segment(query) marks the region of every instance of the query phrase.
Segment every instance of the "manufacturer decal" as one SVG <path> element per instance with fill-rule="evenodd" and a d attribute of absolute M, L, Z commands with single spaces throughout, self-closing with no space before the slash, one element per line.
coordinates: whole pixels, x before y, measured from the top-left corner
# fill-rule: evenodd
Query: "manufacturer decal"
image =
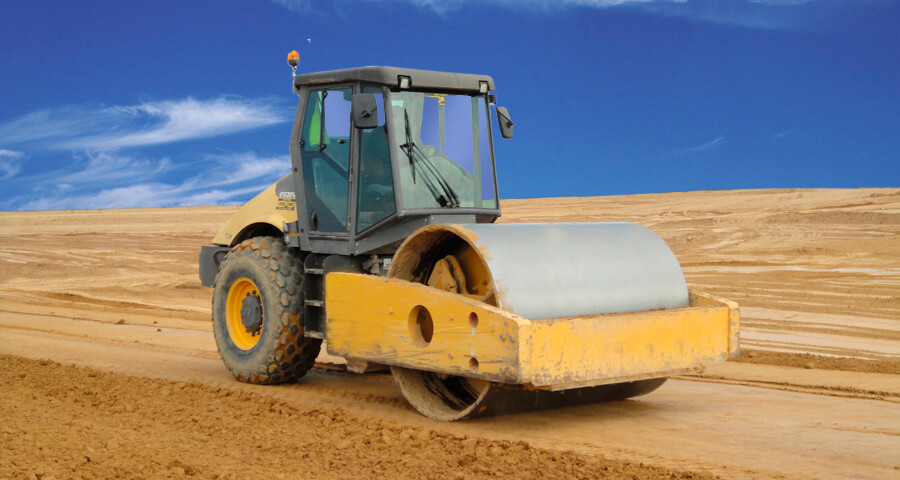
<path fill-rule="evenodd" d="M 281 191 L 283 192 L 278 192 L 278 196 L 276 200 L 276 204 L 275 209 L 278 210 L 294 211 L 296 207 L 295 198 L 295 192 L 289 191 Z"/>

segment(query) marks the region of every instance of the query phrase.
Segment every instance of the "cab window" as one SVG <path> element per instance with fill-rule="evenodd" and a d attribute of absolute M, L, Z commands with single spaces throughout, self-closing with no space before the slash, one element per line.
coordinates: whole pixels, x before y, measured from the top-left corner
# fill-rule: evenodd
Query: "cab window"
<path fill-rule="evenodd" d="M 382 90 L 379 86 L 363 86 L 362 92 L 375 94 L 378 111 L 378 126 L 372 129 L 360 130 L 360 169 L 357 220 L 357 232 L 360 232 L 396 213 L 393 182 L 387 132 L 385 122 L 385 114 Z"/>
<path fill-rule="evenodd" d="M 309 225 L 312 231 L 329 232 L 346 232 L 348 215 L 348 189 L 350 146 L 350 101 L 352 92 L 349 88 L 311 90 L 308 97 L 302 134 L 303 145 L 301 151 L 305 195 Z"/>

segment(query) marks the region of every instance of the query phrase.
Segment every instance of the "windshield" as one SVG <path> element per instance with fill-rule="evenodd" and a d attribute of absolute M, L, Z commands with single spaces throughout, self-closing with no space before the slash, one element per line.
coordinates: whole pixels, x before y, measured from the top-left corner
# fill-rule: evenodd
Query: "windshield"
<path fill-rule="evenodd" d="M 494 172 L 488 128 L 487 103 L 484 95 L 471 96 L 404 91 L 390 93 L 390 107 L 396 157 L 399 163 L 399 184 L 402 191 L 403 207 L 407 209 L 418 209 L 448 207 L 497 209 Z"/>

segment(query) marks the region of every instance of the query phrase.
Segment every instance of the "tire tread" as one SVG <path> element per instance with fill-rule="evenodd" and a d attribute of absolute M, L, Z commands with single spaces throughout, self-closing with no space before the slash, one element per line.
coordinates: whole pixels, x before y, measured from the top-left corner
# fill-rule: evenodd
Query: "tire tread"
<path fill-rule="evenodd" d="M 321 348 L 321 340 L 304 336 L 302 320 L 303 299 L 300 286 L 303 280 L 302 262 L 286 246 L 282 240 L 276 237 L 254 237 L 238 244 L 227 254 L 216 278 L 217 287 L 228 262 L 248 257 L 266 273 L 264 281 L 276 289 L 277 298 L 271 300 L 278 303 L 279 315 L 273 319 L 266 314 L 263 328 L 274 327 L 280 329 L 273 346 L 261 345 L 269 351 L 261 363 L 249 371 L 237 368 L 226 358 L 228 354 L 217 341 L 219 352 L 231 374 L 239 381 L 255 384 L 274 384 L 295 381 L 304 376 L 313 366 Z M 213 298 L 213 311 L 216 311 L 216 294 Z"/>

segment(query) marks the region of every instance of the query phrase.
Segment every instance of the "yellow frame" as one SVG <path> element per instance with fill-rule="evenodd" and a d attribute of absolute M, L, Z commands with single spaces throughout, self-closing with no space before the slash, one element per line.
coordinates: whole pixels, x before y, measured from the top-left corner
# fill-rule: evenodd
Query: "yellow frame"
<path fill-rule="evenodd" d="M 359 274 L 331 273 L 326 276 L 326 345 L 330 354 L 366 361 L 513 384 L 526 384 L 536 388 L 556 390 L 668 376 L 723 362 L 739 352 L 739 310 L 736 303 L 702 293 L 690 292 L 690 307 L 669 310 L 537 320 L 529 320 L 469 298 L 403 280 Z M 432 333 L 430 342 L 424 342 L 418 325 L 420 308 L 428 310 Z M 468 318 L 478 317 L 474 327 Z"/>

